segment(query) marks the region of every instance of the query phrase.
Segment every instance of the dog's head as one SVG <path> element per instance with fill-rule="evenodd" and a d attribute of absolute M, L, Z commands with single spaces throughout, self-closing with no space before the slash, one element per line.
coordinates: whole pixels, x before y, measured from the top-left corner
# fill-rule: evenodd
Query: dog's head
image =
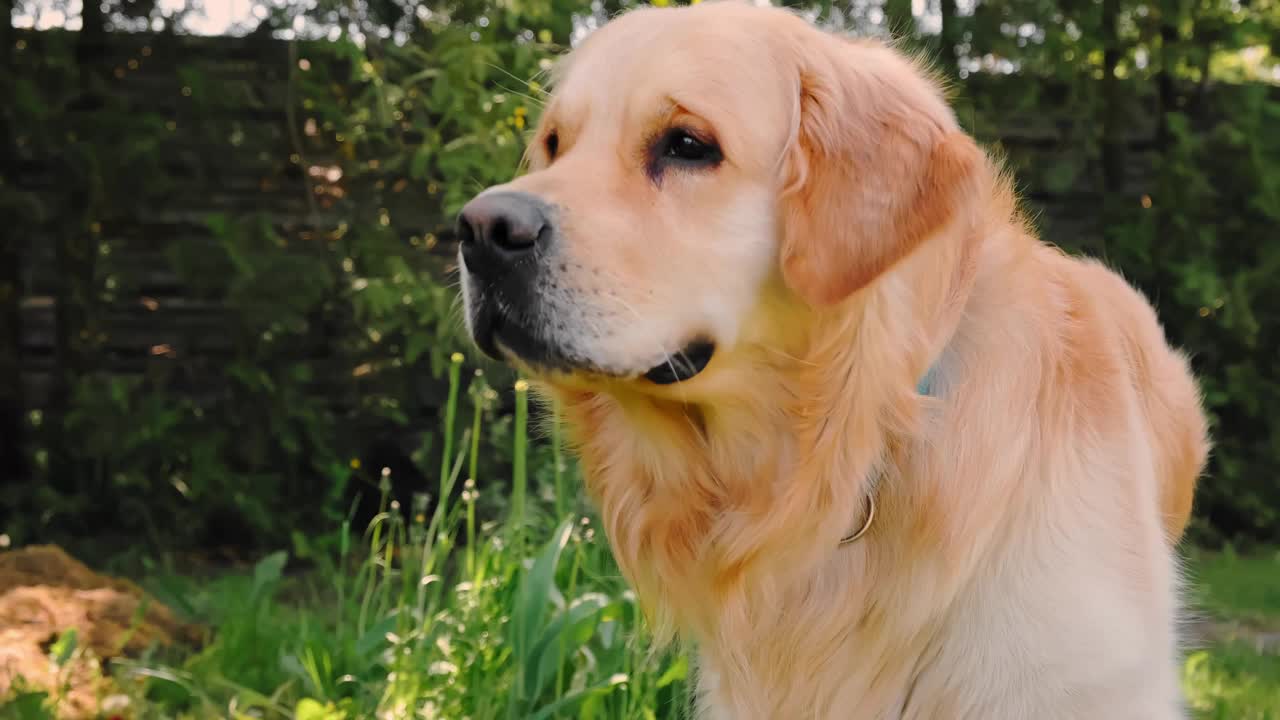
<path fill-rule="evenodd" d="M 678 382 L 683 392 L 695 391 L 722 370 L 749 364 L 764 348 L 784 346 L 806 314 L 837 304 L 874 282 L 955 216 L 981 154 L 957 124 L 937 86 L 908 59 L 880 43 L 852 41 L 822 32 L 789 11 L 732 2 L 717 2 L 677 9 L 647 9 L 630 12 L 597 31 L 565 60 L 532 142 L 527 174 L 483 192 L 464 207 L 459 220 L 462 283 L 468 328 L 481 349 L 547 376 L 628 383 L 655 394 Z"/>

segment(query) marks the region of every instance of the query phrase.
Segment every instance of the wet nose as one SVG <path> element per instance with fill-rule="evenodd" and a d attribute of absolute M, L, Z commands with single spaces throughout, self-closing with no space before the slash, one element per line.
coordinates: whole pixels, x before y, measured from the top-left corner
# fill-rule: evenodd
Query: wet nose
<path fill-rule="evenodd" d="M 468 271 L 481 276 L 491 276 L 504 273 L 548 240 L 551 234 L 551 225 L 547 205 L 535 196 L 518 192 L 499 192 L 479 196 L 465 205 L 458 217 L 458 236 L 464 263 Z"/>

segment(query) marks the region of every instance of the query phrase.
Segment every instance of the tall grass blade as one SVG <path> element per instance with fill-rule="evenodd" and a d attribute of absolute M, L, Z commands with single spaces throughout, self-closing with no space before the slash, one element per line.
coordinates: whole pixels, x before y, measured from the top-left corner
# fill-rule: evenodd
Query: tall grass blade
<path fill-rule="evenodd" d="M 553 476 L 554 500 L 557 520 L 564 520 L 569 513 L 569 497 L 565 482 L 565 465 L 563 455 L 563 449 L 561 419 L 561 409 L 558 399 L 553 403 L 551 421 L 552 468 Z"/>
<path fill-rule="evenodd" d="M 520 380 L 515 383 L 515 408 L 513 458 L 513 477 L 511 497 L 511 515 L 509 520 L 515 552 L 522 554 L 526 519 L 525 510 L 527 494 L 527 433 L 528 411 L 528 381 Z"/>
<path fill-rule="evenodd" d="M 476 579 L 476 523 L 475 506 L 478 477 L 478 463 L 483 403 L 483 390 L 480 389 L 482 377 L 478 371 L 472 395 L 473 401 L 473 414 L 470 441 L 470 449 L 467 479 L 464 483 L 463 498 L 466 516 L 466 554 L 465 558 L 466 576 L 473 581 Z"/>
<path fill-rule="evenodd" d="M 557 528 L 552 538 L 536 556 L 532 565 L 521 578 L 514 599 L 509 638 L 517 667 L 516 690 L 518 696 L 530 698 L 533 687 L 532 679 L 539 675 L 538 639 L 549 613 L 555 586 L 555 573 L 561 555 L 568 542 L 572 528 L 571 522 L 565 521 Z"/>

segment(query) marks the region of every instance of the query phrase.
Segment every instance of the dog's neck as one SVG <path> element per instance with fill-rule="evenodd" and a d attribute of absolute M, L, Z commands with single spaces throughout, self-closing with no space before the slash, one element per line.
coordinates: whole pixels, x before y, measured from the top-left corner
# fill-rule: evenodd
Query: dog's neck
<path fill-rule="evenodd" d="M 866 490 L 866 500 L 858 521 L 849 526 L 856 528 L 840 539 L 839 543 L 841 547 L 851 544 L 861 539 L 870 531 L 876 516 L 876 488 L 874 483 Z M 917 393 L 923 397 L 929 397 L 933 390 L 935 369 L 931 367 L 927 373 L 922 377 L 917 386 Z"/>
<path fill-rule="evenodd" d="M 864 549 L 838 546 L 859 520 L 874 481 L 919 432 L 922 416 L 945 378 L 936 365 L 948 339 L 955 330 L 973 281 L 972 239 L 957 234 L 932 239 L 928 251 L 909 258 L 891 275 L 837 307 L 813 312 L 798 354 L 760 352 L 751 389 L 703 403 L 687 404 L 654 398 L 634 390 L 587 391 L 553 387 L 582 460 L 588 489 L 597 503 L 617 561 L 651 615 L 658 638 L 668 637 L 678 628 L 699 637 L 724 630 L 725 617 L 773 594 L 778 586 L 807 583 L 831 552 L 862 553 Z M 891 518 L 885 517 L 858 545 L 873 544 Z"/>

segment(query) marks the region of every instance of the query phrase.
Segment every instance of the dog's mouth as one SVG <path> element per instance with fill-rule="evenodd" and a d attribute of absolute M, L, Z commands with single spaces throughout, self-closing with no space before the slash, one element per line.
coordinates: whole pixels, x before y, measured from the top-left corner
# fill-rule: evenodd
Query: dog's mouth
<path fill-rule="evenodd" d="M 704 370 L 710 362 L 715 352 L 715 344 L 709 341 L 700 340 L 689 344 L 682 350 L 670 356 L 668 360 L 648 370 L 643 376 L 657 385 L 669 385 L 690 380 Z"/>
<path fill-rule="evenodd" d="M 533 372 L 564 374 L 584 373 L 589 376 L 600 376 L 620 379 L 637 377 L 634 370 L 630 372 L 606 369 L 574 353 L 569 352 L 560 344 L 503 313 L 496 302 L 479 303 L 472 315 L 472 337 L 481 351 L 492 359 L 509 362 L 517 361 Z M 701 373 L 709 364 L 716 351 L 715 343 L 704 338 L 689 343 L 680 351 L 667 355 L 663 361 L 638 376 L 656 385 L 665 386 L 688 381 Z"/>
<path fill-rule="evenodd" d="M 484 354 L 495 360 L 508 362 L 518 360 L 537 370 L 567 372 L 582 368 L 582 363 L 567 355 L 559 345 L 550 341 L 537 331 L 529 329 L 525 324 L 514 320 L 494 306 L 482 305 L 480 311 L 473 315 L 473 339 Z"/>

